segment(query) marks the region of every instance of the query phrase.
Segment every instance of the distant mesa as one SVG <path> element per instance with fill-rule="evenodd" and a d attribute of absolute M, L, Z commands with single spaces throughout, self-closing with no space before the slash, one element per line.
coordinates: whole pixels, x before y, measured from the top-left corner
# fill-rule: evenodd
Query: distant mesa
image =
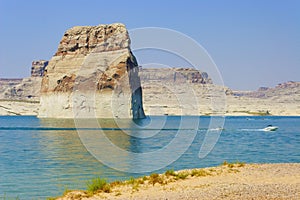
<path fill-rule="evenodd" d="M 288 97 L 288 95 L 294 96 L 295 95 L 299 95 L 300 91 L 299 92 L 300 86 L 300 82 L 290 81 L 287 82 L 278 84 L 277 86 L 273 88 L 267 87 L 261 87 L 256 91 L 236 91 L 232 93 L 236 96 L 239 96 L 255 98 L 259 98 L 264 99 L 278 97 Z"/>
<path fill-rule="evenodd" d="M 213 83 L 211 78 L 210 78 L 206 72 L 200 72 L 199 70 L 191 68 L 174 67 L 172 68 L 141 68 L 140 72 L 141 79 L 144 81 L 158 81 L 163 82 L 165 81 L 184 84 L 188 83 L 201 84 L 211 84 Z"/>

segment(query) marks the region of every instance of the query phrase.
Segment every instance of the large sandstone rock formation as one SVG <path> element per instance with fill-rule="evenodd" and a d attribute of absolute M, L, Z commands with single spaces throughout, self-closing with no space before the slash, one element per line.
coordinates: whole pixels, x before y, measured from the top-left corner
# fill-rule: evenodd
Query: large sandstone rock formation
<path fill-rule="evenodd" d="M 130 49 L 130 40 L 127 30 L 123 24 L 112 24 L 107 25 L 74 27 L 66 31 L 60 43 L 57 51 L 50 61 L 45 70 L 42 82 L 40 104 L 39 117 L 68 118 L 76 117 L 83 118 L 95 117 L 100 118 L 110 118 L 114 117 L 127 118 L 145 118 L 142 102 L 142 92 L 138 72 L 139 68 L 136 60 Z"/>

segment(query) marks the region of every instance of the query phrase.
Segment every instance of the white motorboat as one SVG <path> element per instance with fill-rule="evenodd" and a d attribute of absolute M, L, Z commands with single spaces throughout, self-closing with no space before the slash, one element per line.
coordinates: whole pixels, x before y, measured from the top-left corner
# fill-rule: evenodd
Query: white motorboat
<path fill-rule="evenodd" d="M 262 130 L 266 131 L 275 131 L 279 128 L 276 126 L 269 125 Z"/>

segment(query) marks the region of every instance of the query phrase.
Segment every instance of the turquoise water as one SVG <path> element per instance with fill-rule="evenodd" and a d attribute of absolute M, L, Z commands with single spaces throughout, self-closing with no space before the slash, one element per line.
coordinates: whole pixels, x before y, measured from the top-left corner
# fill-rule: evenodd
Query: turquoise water
<path fill-rule="evenodd" d="M 87 125 L 83 127 L 79 127 L 81 134 L 86 134 L 90 137 L 102 130 L 110 141 L 122 149 L 132 152 L 138 153 L 153 152 L 163 148 L 171 142 L 173 138 L 178 136 L 178 129 L 185 133 L 187 141 L 191 139 L 192 143 L 179 159 L 167 166 L 155 172 L 161 172 L 167 169 L 178 169 L 214 166 L 221 164 L 224 160 L 232 161 L 236 160 L 253 163 L 300 162 L 300 117 L 226 117 L 225 124 L 219 139 L 211 152 L 201 160 L 198 155 L 200 148 L 207 133 L 210 117 L 188 117 L 184 119 L 190 122 L 199 121 L 199 126 L 196 131 L 196 138 L 191 138 L 194 127 L 180 126 L 181 117 L 163 116 L 135 122 L 128 120 L 120 120 L 117 124 L 111 119 L 98 121 L 102 128 Z M 88 152 L 82 143 L 73 120 L 54 120 L 20 116 L 21 117 L 0 117 L 0 199 L 18 198 L 23 199 L 43 199 L 47 197 L 61 195 L 65 189 L 86 189 L 86 181 L 98 176 L 106 178 L 110 181 L 118 179 L 126 179 L 132 176 L 140 176 L 149 172 L 138 174 L 119 171 L 103 165 Z M 141 166 L 127 164 L 135 158 L 128 156 L 119 157 L 106 150 L 100 145 L 96 150 L 105 152 L 126 167 L 132 171 L 139 170 Z M 261 130 L 269 124 L 280 126 L 276 132 L 266 132 Z M 161 156 L 157 156 L 141 163 L 157 163 L 168 158 Z M 177 145 L 174 151 L 182 149 L 185 141 Z M 142 128 L 152 123 L 151 128 Z M 139 126 L 133 126 L 136 122 Z M 162 127 L 160 122 L 164 122 Z"/>

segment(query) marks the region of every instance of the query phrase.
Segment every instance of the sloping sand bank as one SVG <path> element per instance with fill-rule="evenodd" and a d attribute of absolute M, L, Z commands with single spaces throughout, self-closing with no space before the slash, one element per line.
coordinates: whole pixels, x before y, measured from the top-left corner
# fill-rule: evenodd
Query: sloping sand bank
<path fill-rule="evenodd" d="M 244 165 L 238 164 L 232 165 L 230 164 L 217 167 L 194 170 L 187 170 L 174 173 L 177 175 L 159 175 L 161 180 L 153 184 L 150 177 L 146 178 L 142 181 L 133 183 L 122 184 L 112 187 L 109 193 L 102 192 L 92 195 L 82 191 L 76 191 L 70 192 L 63 197 L 58 199 L 64 200 L 71 199 L 87 199 L 91 200 L 106 199 L 165 199 L 174 200 L 185 199 L 255 199 L 270 199 L 274 200 L 285 199 L 300 199 L 300 163 L 292 163 L 288 164 L 248 164 Z M 180 174 L 188 173 L 189 175 L 185 178 L 178 176 Z"/>

